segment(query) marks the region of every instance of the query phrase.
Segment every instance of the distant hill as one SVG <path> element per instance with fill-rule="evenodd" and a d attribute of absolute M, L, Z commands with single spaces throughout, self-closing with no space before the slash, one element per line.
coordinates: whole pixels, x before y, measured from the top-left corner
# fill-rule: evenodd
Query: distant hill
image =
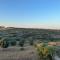
<path fill-rule="evenodd" d="M 37 40 L 43 40 L 41 41 L 45 40 L 43 41 L 48 40 L 46 41 L 52 40 L 50 41 L 56 40 L 60 40 L 60 30 L 52 29 L 42 29 L 28 28 L 22 28 L 10 27 L 6 27 L 0 26 L 0 37 L 5 37 L 9 38 L 10 37 L 12 39 L 20 39 L 20 40 L 24 38 L 26 40 L 32 40 L 30 39 Z"/>

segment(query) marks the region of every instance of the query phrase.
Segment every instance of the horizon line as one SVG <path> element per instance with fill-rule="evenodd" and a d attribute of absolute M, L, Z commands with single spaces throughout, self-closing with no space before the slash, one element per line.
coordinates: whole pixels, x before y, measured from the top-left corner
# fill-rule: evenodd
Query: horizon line
<path fill-rule="evenodd" d="M 23 28 L 28 29 L 44 29 L 55 30 L 60 30 L 60 29 L 56 28 L 46 28 L 34 27 L 21 27 L 9 26 L 0 25 L 0 27 L 7 28 L 21 28 L 25 29 Z"/>

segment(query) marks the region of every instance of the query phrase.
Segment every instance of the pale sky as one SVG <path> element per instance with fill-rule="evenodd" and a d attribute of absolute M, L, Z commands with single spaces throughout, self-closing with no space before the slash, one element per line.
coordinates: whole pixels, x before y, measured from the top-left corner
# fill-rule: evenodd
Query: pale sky
<path fill-rule="evenodd" d="M 0 0 L 0 25 L 8 26 L 15 27 L 20 27 L 24 28 L 22 27 L 27 28 L 45 28 L 50 29 L 48 28 L 53 29 L 60 29 L 60 0 Z"/>

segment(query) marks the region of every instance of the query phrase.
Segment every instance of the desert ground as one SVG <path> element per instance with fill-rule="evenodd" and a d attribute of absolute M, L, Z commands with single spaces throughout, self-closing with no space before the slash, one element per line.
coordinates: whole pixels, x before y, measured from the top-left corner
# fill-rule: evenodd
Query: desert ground
<path fill-rule="evenodd" d="M 0 48 L 0 60 L 38 60 L 38 58 L 35 48 L 31 46 L 27 46 L 26 48 L 25 46 L 23 51 L 20 50 L 20 47 L 14 47 L 4 48 Z"/>

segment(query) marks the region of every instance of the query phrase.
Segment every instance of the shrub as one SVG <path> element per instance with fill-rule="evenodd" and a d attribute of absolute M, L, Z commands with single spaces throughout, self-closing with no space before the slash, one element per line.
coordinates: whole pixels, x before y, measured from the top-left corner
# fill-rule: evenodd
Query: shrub
<path fill-rule="evenodd" d="M 23 47 L 25 42 L 24 40 L 20 40 L 19 42 L 19 46 Z"/>
<path fill-rule="evenodd" d="M 33 45 L 34 44 L 33 40 L 30 40 L 29 44 L 30 42 L 30 45 Z"/>
<path fill-rule="evenodd" d="M 8 41 L 3 40 L 0 42 L 0 46 L 3 48 L 7 48 L 9 45 Z"/>
<path fill-rule="evenodd" d="M 37 51 L 40 58 L 40 59 L 45 60 L 50 59 L 48 60 L 52 60 L 54 55 L 54 47 L 47 46 L 44 44 L 39 45 L 37 47 Z"/>
<path fill-rule="evenodd" d="M 11 46 L 15 46 L 16 45 L 16 41 L 11 41 Z"/>

